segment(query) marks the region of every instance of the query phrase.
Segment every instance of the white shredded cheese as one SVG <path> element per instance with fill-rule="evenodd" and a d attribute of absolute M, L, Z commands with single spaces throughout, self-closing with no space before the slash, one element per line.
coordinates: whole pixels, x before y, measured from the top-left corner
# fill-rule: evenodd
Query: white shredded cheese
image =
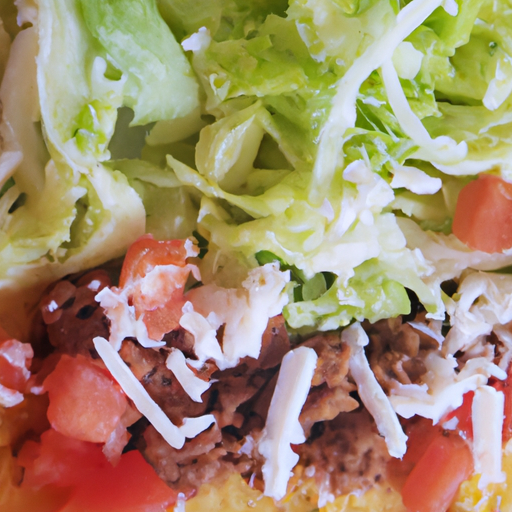
<path fill-rule="evenodd" d="M 258 450 L 266 459 L 262 469 L 265 486 L 264 494 L 278 500 L 284 497 L 293 467 L 297 464 L 299 457 L 291 448 L 290 444 L 299 444 L 305 441 L 304 433 L 299 421 L 299 416 L 309 392 L 317 360 L 316 352 L 312 349 L 307 347 L 299 347 L 287 353 L 283 359 L 274 393 L 271 402 L 265 427 L 258 445 Z"/>
<path fill-rule="evenodd" d="M 127 290 L 115 290 L 105 287 L 95 296 L 95 300 L 100 303 L 111 323 L 109 340 L 115 350 L 119 350 L 123 341 L 126 337 L 135 337 L 142 346 L 146 348 L 160 347 L 165 345 L 165 342 L 150 339 L 146 327 L 143 321 L 142 317 L 136 318 L 135 310 L 134 306 L 129 305 Z"/>
<path fill-rule="evenodd" d="M 183 446 L 186 438 L 195 437 L 202 431 L 209 427 L 215 420 L 212 414 L 197 418 L 185 418 L 182 427 L 175 426 L 157 404 L 153 400 L 139 381 L 124 362 L 112 345 L 106 339 L 96 336 L 93 340 L 95 348 L 105 364 L 107 368 L 126 394 L 133 402 L 135 406 L 149 421 L 153 426 L 172 447 L 180 450 Z"/>
<path fill-rule="evenodd" d="M 395 411 L 403 417 L 408 418 L 417 415 L 431 419 L 436 423 L 446 414 L 462 405 L 464 394 L 470 391 L 474 391 L 487 383 L 489 377 L 493 376 L 499 379 L 503 379 L 507 376 L 503 370 L 484 357 L 478 357 L 467 361 L 463 369 L 457 374 L 457 360 L 451 355 L 444 357 L 435 352 L 428 355 L 424 360 L 427 372 L 423 377 L 423 384 L 399 384 L 391 392 L 390 400 Z"/>
<path fill-rule="evenodd" d="M 505 474 L 502 470 L 502 431 L 504 415 L 504 397 L 503 393 L 490 386 L 482 386 L 475 391 L 472 408 L 473 442 L 473 452 L 475 468 L 475 472 L 481 474 L 478 487 L 482 490 L 492 483 L 500 483 L 505 481 Z"/>
<path fill-rule="evenodd" d="M 359 323 L 357 322 L 342 331 L 342 340 L 350 346 L 352 350 L 349 362 L 349 369 L 358 389 L 359 395 L 363 403 L 374 419 L 379 432 L 384 437 L 390 456 L 400 458 L 405 454 L 407 437 L 403 431 L 396 414 L 388 398 L 377 381 L 371 369 L 363 349 L 369 342 L 368 336 Z"/>
<path fill-rule="evenodd" d="M 441 345 L 442 345 L 445 338 L 440 332 L 435 332 L 432 328 L 421 322 L 416 322 L 412 321 L 407 323 L 415 329 L 429 336 L 436 341 Z"/>
<path fill-rule="evenodd" d="M 191 399 L 197 402 L 202 402 L 201 396 L 211 385 L 215 381 L 206 381 L 199 378 L 195 374 L 187 365 L 187 361 L 182 351 L 173 347 L 166 360 L 166 365 L 169 370 L 171 370 L 180 384 Z"/>
<path fill-rule="evenodd" d="M 7 408 L 17 405 L 22 402 L 24 398 L 22 393 L 18 391 L 8 388 L 0 384 L 0 405 Z"/>
<path fill-rule="evenodd" d="M 289 271 L 281 272 L 276 264 L 272 263 L 251 270 L 242 285 L 242 289 L 227 289 L 211 284 L 192 289 L 187 295 L 190 305 L 184 307 L 184 315 L 179 324 L 193 334 L 195 339 L 194 350 L 199 359 L 213 358 L 220 370 L 236 366 L 240 359 L 247 356 L 257 358 L 260 352 L 262 336 L 268 323 L 268 319 L 281 313 L 288 300 L 285 287 L 289 280 Z M 221 353 L 216 340 L 216 330 L 224 324 L 223 345 Z"/>
<path fill-rule="evenodd" d="M 212 359 L 218 364 L 224 365 L 224 356 L 216 336 L 217 330 L 222 323 L 217 317 L 215 313 L 211 313 L 205 317 L 195 311 L 192 303 L 188 300 L 182 308 L 182 315 L 179 324 L 194 336 L 194 351 L 201 364 L 208 359 Z"/>
<path fill-rule="evenodd" d="M 207 49 L 211 42 L 211 38 L 209 30 L 205 27 L 201 27 L 198 31 L 181 42 L 182 48 L 186 51 L 199 52 Z"/>
<path fill-rule="evenodd" d="M 396 166 L 393 170 L 393 177 L 390 184 L 392 188 L 405 188 L 416 194 L 425 195 L 429 195 L 434 194 L 440 190 L 442 186 L 442 180 L 439 178 L 434 178 L 430 176 L 423 171 L 415 167 L 409 166 Z"/>

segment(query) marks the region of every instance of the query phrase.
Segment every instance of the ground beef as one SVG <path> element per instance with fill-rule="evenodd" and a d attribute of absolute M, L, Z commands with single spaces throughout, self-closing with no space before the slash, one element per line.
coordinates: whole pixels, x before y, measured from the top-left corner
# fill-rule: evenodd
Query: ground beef
<path fill-rule="evenodd" d="M 281 315 L 270 319 L 263 336 L 259 359 L 245 358 L 234 368 L 220 371 L 213 361 L 208 361 L 200 368 L 191 368 L 199 378 L 214 381 L 202 397 L 202 402 L 192 401 L 165 363 L 171 349 L 179 349 L 189 358 L 195 359 L 192 336 L 180 327 L 164 336 L 165 346 L 157 349 L 145 349 L 134 339 L 125 339 L 119 352 L 121 357 L 157 404 L 175 425 L 182 425 L 183 418 L 214 414 L 217 423 L 193 439 L 187 439 L 181 450 L 173 449 L 144 418 L 128 429 L 132 436 L 127 449 L 139 449 L 164 481 L 177 491 L 191 497 L 201 484 L 221 479 L 235 471 L 248 478 L 255 475 L 260 478 L 263 461 L 252 441 L 261 435 L 275 387 L 282 358 L 292 348 L 284 320 Z M 339 333 L 322 333 L 298 343 L 315 350 L 318 358 L 309 393 L 299 419 L 309 440 L 296 448 L 309 475 L 314 475 L 321 491 L 336 495 L 357 489 L 367 489 L 380 478 L 389 457 L 383 439 L 378 435 L 372 418 L 361 406 L 349 371 L 350 347 L 342 342 Z M 103 311 L 94 298 L 98 291 L 111 283 L 108 273 L 98 270 L 79 277 L 62 280 L 47 291 L 40 304 L 40 310 L 49 343 L 60 353 L 97 357 L 92 341 L 95 336 L 109 337 L 109 325 Z M 373 370 L 384 389 L 389 390 L 398 383 L 417 382 L 425 371 L 422 357 L 438 344 L 426 335 L 395 319 L 365 325 L 371 340 L 367 353 Z M 217 334 L 222 345 L 222 327 Z"/>
<path fill-rule="evenodd" d="M 308 469 L 307 474 L 314 477 L 320 490 L 335 496 L 359 490 L 366 490 L 383 477 L 387 463 L 390 457 L 383 438 L 378 434 L 373 420 L 365 409 L 361 408 L 357 411 L 339 414 L 334 420 L 320 423 L 312 430 L 312 434 L 307 442 L 295 448 L 301 458 L 301 463 Z"/>
<path fill-rule="evenodd" d="M 363 325 L 371 340 L 367 350 L 367 354 L 372 370 L 383 389 L 389 393 L 398 383 L 403 384 L 419 383 L 426 370 L 424 359 L 429 352 L 438 348 L 438 342 L 430 336 L 415 329 L 407 323 L 403 323 L 400 317 L 393 319 L 382 320 L 372 324 L 367 323 Z M 418 314 L 415 321 L 425 321 L 424 314 Z"/>
<path fill-rule="evenodd" d="M 92 339 L 97 336 L 109 338 L 109 326 L 103 310 L 95 299 L 96 294 L 102 289 L 111 284 L 109 275 L 104 270 L 97 270 L 88 273 L 73 282 L 69 280 L 62 280 L 55 284 L 41 299 L 40 308 L 42 319 L 47 329 L 49 343 L 60 352 L 74 356 L 78 354 L 87 356 L 96 355 Z"/>

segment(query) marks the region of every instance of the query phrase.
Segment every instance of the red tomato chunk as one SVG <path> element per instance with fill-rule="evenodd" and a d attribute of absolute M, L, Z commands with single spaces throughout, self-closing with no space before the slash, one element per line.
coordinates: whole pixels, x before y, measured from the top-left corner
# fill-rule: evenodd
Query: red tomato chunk
<path fill-rule="evenodd" d="M 501 252 L 512 247 L 512 184 L 505 181 L 497 176 L 484 174 L 468 184 L 461 190 L 457 202 L 455 215 L 453 220 L 452 231 L 460 240 L 472 249 L 490 253 Z"/>
<path fill-rule="evenodd" d="M 100 445 L 69 438 L 53 430 L 42 433 L 40 444 L 33 441 L 26 442 L 19 454 L 18 463 L 25 468 L 22 487 L 26 489 L 59 487 L 66 489 L 69 494 L 66 503 L 58 512 L 161 512 L 176 501 L 176 493 L 165 485 L 138 451 L 131 451 L 122 455 L 118 464 L 114 467 L 105 458 Z"/>
<path fill-rule="evenodd" d="M 153 239 L 152 235 L 144 235 L 131 245 L 124 260 L 120 278 L 120 288 L 132 286 L 130 299 L 135 309 L 137 318 L 142 316 L 149 335 L 152 339 L 160 340 L 164 334 L 178 328 L 185 299 L 183 295 L 185 285 L 190 272 L 186 262 L 187 256 L 187 251 L 185 247 L 185 240 L 176 240 L 160 241 Z M 156 266 L 171 266 L 170 272 L 160 274 L 157 287 L 153 282 L 144 293 L 142 281 Z"/>
<path fill-rule="evenodd" d="M 57 431 L 65 435 L 79 440 L 100 443 L 105 443 L 118 424 L 127 406 L 127 399 L 119 387 L 108 375 L 105 371 L 83 356 L 71 357 L 63 354 L 55 369 L 44 381 L 44 388 L 49 392 L 49 405 L 47 415 L 52 427 Z"/>
<path fill-rule="evenodd" d="M 388 463 L 387 472 L 389 480 L 394 487 L 401 491 L 403 502 L 409 512 L 445 512 L 455 497 L 460 485 L 473 474 L 473 459 L 470 447 L 466 442 L 456 431 L 444 431 L 440 425 L 433 425 L 431 421 L 421 418 L 416 418 L 407 424 L 406 428 L 408 449 L 402 460 L 393 459 Z M 465 403 L 453 413 L 462 423 L 460 432 L 466 436 L 465 414 L 472 399 L 472 393 L 465 396 Z"/>
<path fill-rule="evenodd" d="M 409 512 L 441 512 L 447 510 L 462 483 L 470 477 L 473 471 L 473 460 L 471 450 L 464 440 L 456 434 L 437 435 L 428 446 L 425 452 L 409 475 L 402 490 L 402 496 L 403 502 Z"/>

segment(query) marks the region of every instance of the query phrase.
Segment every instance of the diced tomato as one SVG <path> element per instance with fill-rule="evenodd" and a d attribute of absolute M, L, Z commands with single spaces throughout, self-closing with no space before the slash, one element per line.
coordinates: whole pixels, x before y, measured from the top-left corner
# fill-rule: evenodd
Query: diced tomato
<path fill-rule="evenodd" d="M 403 502 L 409 512 L 445 512 L 454 498 L 460 485 L 471 476 L 473 469 L 473 458 L 470 448 L 462 438 L 456 434 L 448 434 L 435 436 L 407 478 L 402 489 L 402 496 Z"/>
<path fill-rule="evenodd" d="M 49 405 L 47 415 L 52 427 L 60 433 L 79 440 L 101 443 L 105 443 L 118 424 L 127 406 L 127 399 L 117 384 L 110 378 L 108 374 L 88 359 L 80 355 L 75 358 L 63 354 L 54 371 L 44 380 L 44 388 L 49 392 Z"/>
<path fill-rule="evenodd" d="M 390 482 L 397 490 L 401 490 L 407 478 L 415 466 L 421 458 L 431 442 L 437 436 L 442 435 L 442 428 L 438 425 L 434 426 L 431 420 L 419 417 L 416 417 L 407 424 L 405 430 L 408 437 L 407 444 L 407 450 L 402 459 L 393 458 L 388 462 L 387 471 L 387 475 Z"/>
<path fill-rule="evenodd" d="M 128 250 L 124 260 L 120 278 L 119 286 L 123 287 L 130 281 L 146 275 L 157 265 L 174 265 L 184 267 L 186 261 L 187 253 L 184 240 L 173 240 L 163 241 L 155 240 L 152 235 L 146 234 L 141 237 L 132 244 Z"/>
<path fill-rule="evenodd" d="M 473 439 L 472 414 L 472 407 L 474 392 L 470 391 L 463 396 L 463 402 L 461 406 L 447 414 L 441 421 L 442 425 L 453 418 L 457 418 L 458 422 L 454 430 L 460 434 L 465 439 Z"/>
<path fill-rule="evenodd" d="M 453 234 L 471 248 L 489 253 L 499 252 L 512 247 L 512 183 L 508 183 L 498 176 L 483 174 L 475 180 L 466 185 L 461 191 L 458 198 L 452 228 Z"/>
<path fill-rule="evenodd" d="M 118 464 L 114 467 L 106 459 L 99 445 L 66 437 L 51 429 L 42 435 L 40 444 L 30 440 L 25 443 L 18 456 L 18 463 L 25 468 L 22 488 L 31 489 L 45 486 L 67 488 L 69 492 L 68 502 L 58 511 L 63 512 L 133 512 L 160 511 L 176 502 L 176 493 L 165 485 L 138 451 L 131 451 L 122 455 Z"/>
<path fill-rule="evenodd" d="M 387 476 L 390 482 L 396 489 L 401 491 L 404 504 L 409 512 L 444 512 L 452 501 L 461 483 L 470 477 L 473 471 L 473 460 L 470 448 L 464 439 L 456 432 L 446 431 L 439 425 L 433 425 L 431 420 L 420 418 L 415 418 L 407 423 L 405 430 L 408 437 L 406 453 L 402 460 L 393 459 L 388 463 Z"/>
<path fill-rule="evenodd" d="M 187 253 L 184 240 L 157 241 L 150 235 L 145 235 L 132 244 L 127 253 L 120 276 L 120 287 L 131 286 L 131 300 L 135 310 L 137 318 L 142 317 L 148 331 L 150 338 L 158 340 L 166 333 L 177 328 L 185 300 L 183 295 L 185 284 L 188 278 L 190 270 L 186 263 Z M 153 280 L 149 280 L 148 274 L 158 266 L 167 267 Z"/>
<path fill-rule="evenodd" d="M 10 389 L 23 392 L 26 384 L 30 376 L 29 368 L 33 357 L 33 348 L 28 344 L 22 343 L 14 339 L 7 339 L 0 342 L 0 384 Z M 0 332 L 0 337 L 2 337 L 3 332 Z"/>

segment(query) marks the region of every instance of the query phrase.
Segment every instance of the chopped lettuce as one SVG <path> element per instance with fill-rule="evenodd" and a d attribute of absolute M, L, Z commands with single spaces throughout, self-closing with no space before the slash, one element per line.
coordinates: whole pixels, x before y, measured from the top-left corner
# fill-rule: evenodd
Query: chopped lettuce
<path fill-rule="evenodd" d="M 12 295 L 23 295 L 67 274 L 89 268 L 123 254 L 129 244 L 145 231 L 146 216 L 143 201 L 123 174 L 102 164 L 110 158 L 109 145 L 115 129 L 118 109 L 124 105 L 134 108 L 137 123 L 172 119 L 187 115 L 198 108 L 198 84 L 183 53 L 152 2 L 132 2 L 131 8 L 116 12 L 116 3 L 102 2 L 101 9 L 93 2 L 53 0 L 41 3 L 35 13 L 30 10 L 20 11 L 20 19 L 33 14 L 37 22 L 19 33 L 13 43 L 0 93 L 4 111 L 0 128 L 3 142 L 0 164 L 2 186 L 9 181 L 12 185 L 0 199 L 1 222 L 0 233 L 0 277 L 2 296 L 0 317 L 5 327 L 22 337 L 27 324 L 24 318 L 26 311 L 10 299 Z M 24 300 L 25 308 L 32 308 L 33 302 Z M 167 43 L 165 51 L 158 43 Z M 128 38 L 133 44 L 121 43 Z M 31 294 L 37 301 L 38 291 Z M 155 95 L 153 85 L 161 92 Z"/>
<path fill-rule="evenodd" d="M 509 264 L 510 255 L 488 255 L 467 249 L 450 233 L 458 192 L 476 174 L 490 171 L 511 177 L 512 42 L 507 2 L 486 0 L 359 0 L 295 0 L 285 1 L 220 0 L 191 2 L 183 0 L 51 0 L 36 7 L 20 4 L 19 20 L 32 23 L 19 32 L 12 45 L 0 93 L 3 106 L 0 163 L 0 273 L 7 289 L 45 282 L 120 255 L 141 232 L 150 231 L 158 238 L 198 236 L 203 242 L 201 269 L 204 283 L 233 286 L 249 269 L 274 261 L 291 273 L 290 299 L 284 310 L 289 326 L 299 330 L 330 329 L 358 320 L 392 317 L 409 312 L 408 290 L 415 292 L 432 318 L 443 318 L 447 299 L 441 290 L 442 281 L 459 277 L 468 266 L 488 270 Z M 0 28 L 0 38 L 10 37 Z"/>

